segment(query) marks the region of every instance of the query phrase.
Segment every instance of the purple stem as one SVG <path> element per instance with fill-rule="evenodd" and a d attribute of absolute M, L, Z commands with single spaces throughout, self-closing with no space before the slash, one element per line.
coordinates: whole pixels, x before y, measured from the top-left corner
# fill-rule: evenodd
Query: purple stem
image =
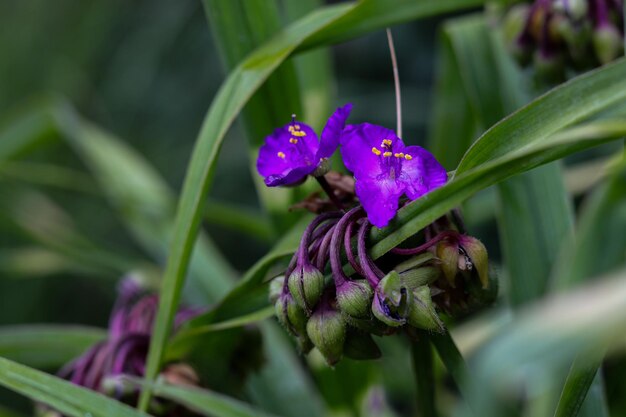
<path fill-rule="evenodd" d="M 371 261 L 367 252 L 366 241 L 366 234 L 370 225 L 366 219 L 361 225 L 358 231 L 357 242 L 359 260 L 363 271 L 363 275 L 374 289 L 376 288 L 380 280 L 385 275 Z"/>
<path fill-rule="evenodd" d="M 350 222 L 354 216 L 362 212 L 362 206 L 357 206 L 344 215 L 337 224 L 333 232 L 330 247 L 330 259 L 332 274 L 336 287 L 338 287 L 348 280 L 348 278 L 343 270 L 343 266 L 341 262 L 341 249 L 343 241 L 343 237 L 348 222 Z"/>
<path fill-rule="evenodd" d="M 358 274 L 363 276 L 363 272 L 360 266 L 358 261 L 355 257 L 352 248 L 352 239 L 354 222 L 350 222 L 347 226 L 346 231 L 344 235 L 344 246 L 346 254 L 348 261 L 352 267 Z"/>
<path fill-rule="evenodd" d="M 400 255 L 415 255 L 425 251 L 435 244 L 444 239 L 453 236 L 457 236 L 459 232 L 453 231 L 445 231 L 440 233 L 420 246 L 412 248 L 395 248 L 391 249 L 392 253 Z"/>
<path fill-rule="evenodd" d="M 319 249 L 317 253 L 316 266 L 318 270 L 323 272 L 326 264 L 328 260 L 329 254 L 330 245 L 334 229 L 337 225 L 333 225 L 333 227 L 326 234 L 323 239 Z"/>
<path fill-rule="evenodd" d="M 345 210 L 343 203 L 339 199 L 332 188 L 328 182 L 325 178 L 325 176 L 318 176 L 320 177 L 315 177 L 318 182 L 324 191 L 328 196 L 335 206 L 340 210 Z"/>
<path fill-rule="evenodd" d="M 596 27 L 601 27 L 605 25 L 609 22 L 608 11 L 607 5 L 604 0 L 594 0 L 595 7 Z"/>

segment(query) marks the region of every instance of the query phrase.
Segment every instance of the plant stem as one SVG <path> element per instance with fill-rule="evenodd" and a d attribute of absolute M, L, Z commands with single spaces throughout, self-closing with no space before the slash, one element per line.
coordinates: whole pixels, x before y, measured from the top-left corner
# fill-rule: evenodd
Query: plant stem
<path fill-rule="evenodd" d="M 392 34 L 390 29 L 388 27 L 386 30 L 387 36 L 390 52 L 392 64 L 394 80 L 395 90 L 396 106 L 396 110 L 397 124 L 396 133 L 399 138 L 402 138 L 402 118 L 401 99 L 400 84 L 398 68 L 394 45 Z"/>
<path fill-rule="evenodd" d="M 325 178 L 325 176 L 317 176 L 316 179 L 324 191 L 339 210 L 345 210 L 344 206 L 338 198 L 334 192 L 332 188 Z"/>
<path fill-rule="evenodd" d="M 433 354 L 429 336 L 427 332 L 419 331 L 419 339 L 411 339 L 411 344 L 412 362 L 416 385 L 416 395 L 418 416 L 423 417 L 437 417 L 437 412 L 435 402 L 435 384 L 433 360 Z"/>
<path fill-rule="evenodd" d="M 452 338 L 449 332 L 442 334 L 434 334 L 430 335 L 431 342 L 435 347 L 439 356 L 458 388 L 461 394 L 468 403 L 471 409 L 475 409 L 470 404 L 473 398 L 466 383 L 466 379 L 468 374 L 468 368 L 462 356 Z"/>

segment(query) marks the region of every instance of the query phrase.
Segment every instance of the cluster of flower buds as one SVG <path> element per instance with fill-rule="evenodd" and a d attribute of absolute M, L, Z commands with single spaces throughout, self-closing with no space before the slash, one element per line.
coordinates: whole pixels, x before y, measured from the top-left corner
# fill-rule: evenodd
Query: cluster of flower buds
<path fill-rule="evenodd" d="M 379 260 L 373 260 L 368 253 L 367 239 L 371 225 L 360 205 L 345 213 L 337 211 L 320 214 L 310 224 L 304 233 L 298 250 L 292 259 L 284 275 L 273 280 L 270 287 L 270 300 L 274 303 L 278 319 L 297 340 L 300 350 L 305 354 L 315 346 L 332 366 L 344 356 L 354 359 L 376 359 L 382 354 L 371 335 L 385 336 L 410 327 L 435 332 L 444 332 L 445 328 L 437 310 L 456 316 L 467 313 L 479 306 L 492 302 L 495 296 L 496 286 L 488 274 L 488 262 L 486 249 L 480 241 L 457 230 L 446 216 L 431 225 L 419 236 L 427 241 L 416 248 L 396 248 Z M 325 272 L 329 272 L 330 278 L 325 280 Z"/>
<path fill-rule="evenodd" d="M 580 71 L 611 62 L 623 53 L 624 36 L 623 2 L 619 0 L 536 0 L 531 4 L 519 4 L 512 7 L 505 18 L 504 29 L 506 39 L 511 53 L 522 66 L 533 65 L 539 78 L 549 82 L 559 82 L 565 78 L 568 70 Z"/>
<path fill-rule="evenodd" d="M 139 388 L 125 377 L 144 377 L 145 369 L 152 329 L 158 306 L 158 296 L 146 293 L 134 276 L 129 276 L 121 281 L 119 287 L 119 295 L 110 318 L 108 337 L 90 348 L 81 356 L 67 364 L 59 371 L 58 375 L 76 384 L 115 398 L 129 404 L 136 404 L 139 394 Z M 165 365 L 159 378 L 170 384 L 197 386 L 200 380 L 193 368 L 186 363 L 176 362 Z M 187 411 L 174 403 L 154 398 L 150 405 L 150 414 L 156 416 L 186 416 Z M 181 307 L 175 318 L 175 329 L 201 312 L 198 308 Z M 45 406 L 38 404 L 37 415 L 41 417 L 62 417 L 60 413 Z"/>

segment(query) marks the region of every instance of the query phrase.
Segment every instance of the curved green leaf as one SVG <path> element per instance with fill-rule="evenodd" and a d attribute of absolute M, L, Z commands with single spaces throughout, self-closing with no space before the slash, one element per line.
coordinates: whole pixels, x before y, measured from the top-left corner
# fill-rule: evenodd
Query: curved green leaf
<path fill-rule="evenodd" d="M 76 417 L 90 416 L 95 417 L 145 417 L 149 416 L 117 401 L 90 390 L 81 387 L 56 377 L 14 362 L 4 358 L 0 358 L 0 385 L 25 396 L 37 402 L 45 404 L 59 411 L 67 416 Z"/>
<path fill-rule="evenodd" d="M 195 387 L 177 386 L 158 383 L 149 385 L 152 390 L 154 395 L 173 401 L 205 416 L 216 417 L 275 417 L 273 415 L 254 408 L 245 403 L 215 392 Z M 144 381 L 133 379 L 127 379 L 131 382 L 144 387 L 148 386 Z"/>

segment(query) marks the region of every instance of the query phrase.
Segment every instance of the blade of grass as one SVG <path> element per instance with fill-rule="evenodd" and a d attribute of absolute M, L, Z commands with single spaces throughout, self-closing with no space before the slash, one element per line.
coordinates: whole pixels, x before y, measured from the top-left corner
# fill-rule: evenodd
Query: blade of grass
<path fill-rule="evenodd" d="M 147 417 L 148 414 L 137 411 L 128 406 L 90 390 L 45 373 L 19 364 L 4 358 L 0 358 L 0 385 L 25 396 L 35 401 L 49 406 L 68 416 L 75 417 L 84 417 L 88 415 L 95 417 L 109 417 L 113 416 L 120 417 Z"/>
<path fill-rule="evenodd" d="M 157 383 L 149 385 L 156 396 L 171 400 L 205 416 L 218 417 L 272 417 L 273 415 L 254 408 L 245 403 L 215 392 L 204 389 L 188 386 L 176 386 Z M 127 378 L 127 380 L 139 386 L 146 386 L 147 384 L 140 380 Z"/>
<path fill-rule="evenodd" d="M 432 349 L 430 341 L 430 336 L 425 332 L 420 332 L 419 340 L 411 340 L 411 354 L 416 386 L 416 398 L 418 415 L 422 417 L 435 417 L 438 415 L 436 407 L 435 396 L 435 383 L 433 357 Z"/>

